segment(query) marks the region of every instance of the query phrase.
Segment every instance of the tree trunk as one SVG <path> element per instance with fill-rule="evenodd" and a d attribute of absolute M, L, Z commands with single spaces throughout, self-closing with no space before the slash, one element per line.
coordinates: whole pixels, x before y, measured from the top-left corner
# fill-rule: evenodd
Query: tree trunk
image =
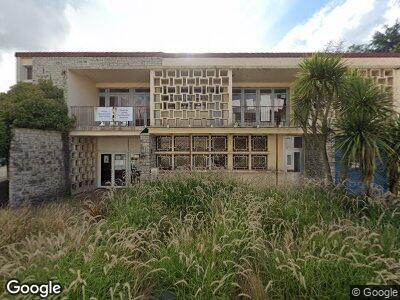
<path fill-rule="evenodd" d="M 328 184 L 333 185 L 333 179 L 329 162 L 329 158 L 327 150 L 327 136 L 324 136 L 323 139 L 323 143 L 324 143 L 322 151 L 324 152 L 322 154 L 324 166 L 326 178 L 328 182 Z"/>
<path fill-rule="evenodd" d="M 304 134 L 304 141 L 305 169 L 305 173 L 306 177 L 313 179 L 320 180 L 324 177 L 323 162 L 322 154 L 324 145 L 322 136 L 319 134 Z"/>

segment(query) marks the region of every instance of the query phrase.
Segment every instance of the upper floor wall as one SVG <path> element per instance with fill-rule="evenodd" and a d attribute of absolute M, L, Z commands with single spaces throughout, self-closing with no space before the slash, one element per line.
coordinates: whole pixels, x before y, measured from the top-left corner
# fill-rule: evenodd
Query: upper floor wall
<path fill-rule="evenodd" d="M 285 119 L 289 117 L 291 87 L 300 62 L 310 54 L 302 53 L 232 53 L 176 54 L 155 52 L 151 53 L 17 53 L 17 81 L 36 81 L 40 79 L 50 79 L 57 85 L 64 88 L 68 105 L 72 107 L 87 106 L 94 107 L 99 106 L 99 89 L 122 88 L 132 89 L 143 88 L 150 90 L 150 113 L 151 125 L 156 127 L 193 126 L 233 126 L 239 120 L 248 119 L 261 121 L 263 119 L 275 120 L 273 125 L 282 124 L 287 127 L 288 122 L 282 122 L 282 113 L 285 112 Z M 343 58 L 349 66 L 358 69 L 367 76 L 371 77 L 391 93 L 395 104 L 400 112 L 400 54 L 354 54 L 346 53 Z M 266 106 L 273 106 L 280 101 L 273 99 L 280 89 L 286 89 L 286 107 L 262 109 L 261 93 L 266 89 L 271 89 L 271 97 Z M 233 90 L 254 91 L 254 97 L 250 99 L 235 101 Z M 268 115 L 279 110 L 279 120 Z M 253 106 L 248 103 L 254 103 L 254 112 L 251 111 Z"/>

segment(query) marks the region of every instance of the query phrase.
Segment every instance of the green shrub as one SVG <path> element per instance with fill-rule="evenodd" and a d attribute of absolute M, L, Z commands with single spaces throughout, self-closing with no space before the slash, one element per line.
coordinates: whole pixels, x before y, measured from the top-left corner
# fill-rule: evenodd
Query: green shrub
<path fill-rule="evenodd" d="M 49 81 L 41 81 L 37 84 L 28 83 L 22 82 L 18 83 L 12 87 L 7 93 L 0 95 L 0 157 L 8 158 L 11 138 L 12 127 L 21 128 L 27 128 L 49 130 L 54 130 L 62 132 L 68 132 L 72 127 L 74 122 L 68 115 L 68 108 L 64 100 L 63 90 L 55 86 Z"/>

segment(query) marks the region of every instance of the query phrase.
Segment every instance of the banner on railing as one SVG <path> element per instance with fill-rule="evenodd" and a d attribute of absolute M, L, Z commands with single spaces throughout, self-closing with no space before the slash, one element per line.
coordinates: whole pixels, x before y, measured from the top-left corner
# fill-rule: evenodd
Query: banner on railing
<path fill-rule="evenodd" d="M 98 122 L 106 122 L 113 121 L 113 108 L 111 107 L 96 107 L 95 112 L 95 121 Z"/>
<path fill-rule="evenodd" d="M 133 121 L 133 108 L 131 107 L 116 107 L 115 110 L 115 119 L 113 120 L 120 122 L 128 122 Z"/>

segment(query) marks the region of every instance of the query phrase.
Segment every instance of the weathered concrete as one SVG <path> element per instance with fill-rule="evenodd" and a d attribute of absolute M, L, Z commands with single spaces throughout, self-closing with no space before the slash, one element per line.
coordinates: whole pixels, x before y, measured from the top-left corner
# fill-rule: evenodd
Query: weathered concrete
<path fill-rule="evenodd" d="M 9 175 L 9 203 L 11 207 L 16 207 L 24 202 L 33 203 L 48 200 L 52 200 L 64 196 L 69 193 L 69 168 L 68 141 L 60 132 L 29 129 L 14 129 L 10 150 Z"/>

